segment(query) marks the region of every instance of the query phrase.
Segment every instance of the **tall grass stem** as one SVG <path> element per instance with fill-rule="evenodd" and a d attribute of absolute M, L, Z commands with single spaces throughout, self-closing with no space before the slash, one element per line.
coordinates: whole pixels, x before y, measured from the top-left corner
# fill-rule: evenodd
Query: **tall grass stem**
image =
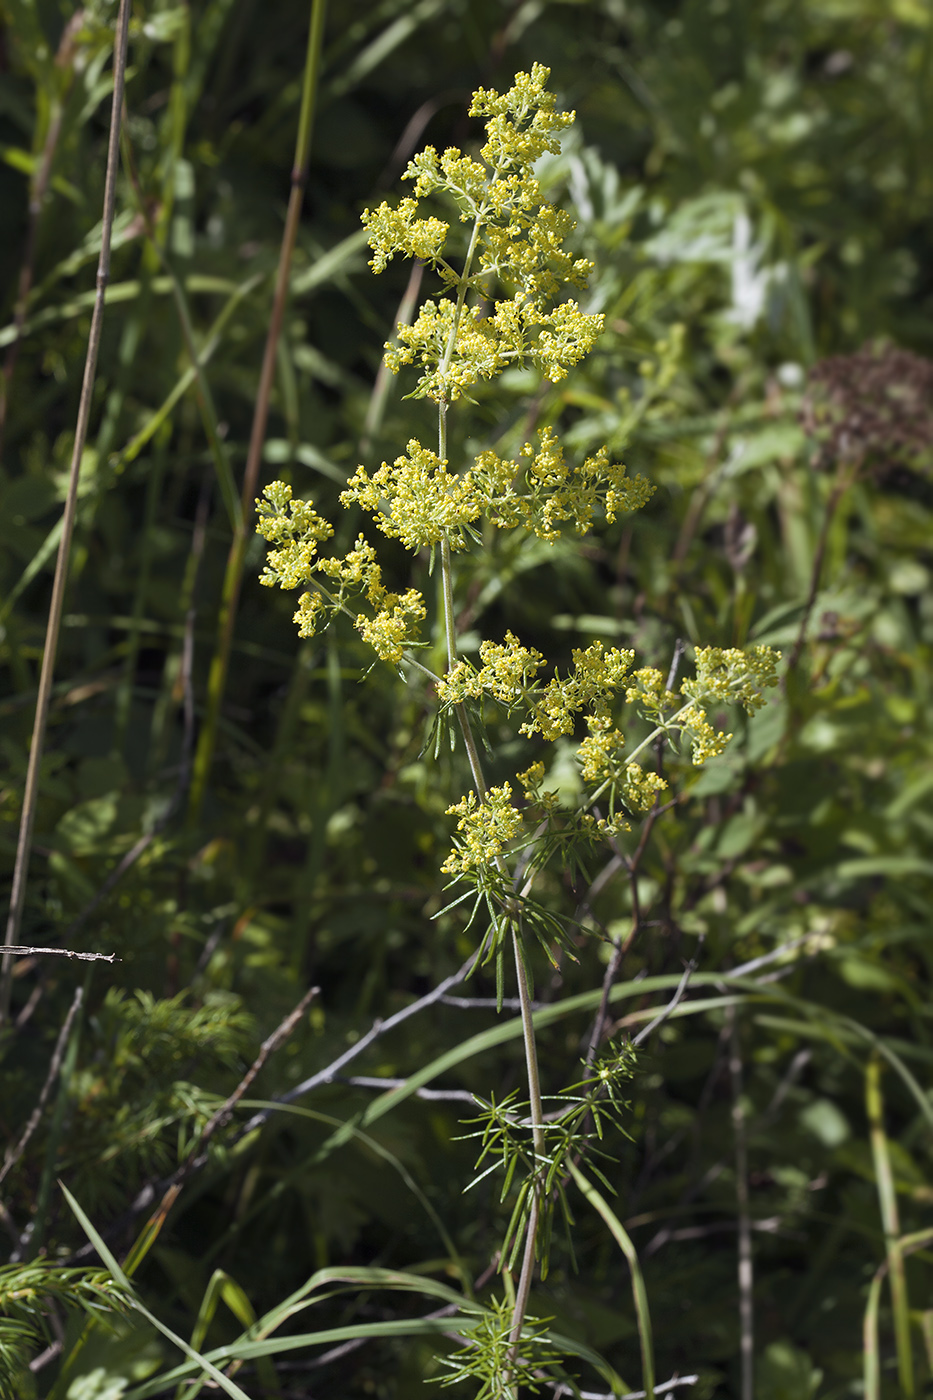
<path fill-rule="evenodd" d="M 900 1246 L 900 1225 L 895 1186 L 884 1122 L 883 1098 L 881 1086 L 881 1061 L 876 1055 L 871 1055 L 866 1068 L 866 1108 L 869 1125 L 876 1185 L 885 1239 L 894 1323 L 899 1386 L 905 1400 L 910 1400 L 916 1394 L 910 1331 L 910 1318 L 905 1266 Z"/>
<path fill-rule="evenodd" d="M 225 688 L 245 561 L 247 525 L 257 487 L 279 345 L 287 300 L 292 262 L 308 174 L 312 133 L 318 93 L 321 51 L 328 0 L 313 0 L 305 62 L 296 147 L 291 177 L 291 189 L 279 257 L 273 301 L 255 405 L 242 490 L 240 518 L 234 528 L 222 589 L 216 646 L 210 667 L 205 717 L 195 756 L 189 806 L 189 823 L 196 824 L 200 816 L 216 743 L 220 710 Z"/>
<path fill-rule="evenodd" d="M 77 504 L 81 465 L 87 436 L 102 329 L 105 294 L 110 274 L 110 250 L 116 198 L 116 182 L 119 159 L 120 124 L 125 86 L 130 0 L 120 0 L 114 47 L 113 88 L 102 223 L 101 247 L 98 263 L 95 298 L 88 341 L 51 602 L 48 617 L 36 707 L 17 844 L 9 912 L 4 942 L 7 947 L 18 943 L 27 886 L 30 852 L 38 799 L 40 775 L 58 641 L 60 633 Z M 0 968 L 0 1026 L 8 1020 L 11 994 L 12 960 L 5 953 Z"/>

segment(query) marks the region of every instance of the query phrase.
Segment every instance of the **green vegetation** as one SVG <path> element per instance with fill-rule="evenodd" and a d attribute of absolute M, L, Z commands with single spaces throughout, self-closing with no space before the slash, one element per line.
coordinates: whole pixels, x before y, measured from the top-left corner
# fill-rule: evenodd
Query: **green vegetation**
<path fill-rule="evenodd" d="M 300 7 L 227 0 L 133 8 L 108 293 L 85 442 L 79 406 L 102 235 L 116 5 L 0 0 L 0 358 L 2 860 L 13 890 L 2 1006 L 0 1394 L 83 1400 L 195 1395 L 408 1397 L 443 1382 L 454 1396 L 659 1393 L 763 1399 L 922 1396 L 933 1381 L 929 951 L 933 505 L 932 11 L 920 0 L 596 0 L 583 4 L 439 0 Z M 71 461 L 75 522 L 33 815 L 27 767 Z M 25 795 L 32 858 L 14 882 Z"/>

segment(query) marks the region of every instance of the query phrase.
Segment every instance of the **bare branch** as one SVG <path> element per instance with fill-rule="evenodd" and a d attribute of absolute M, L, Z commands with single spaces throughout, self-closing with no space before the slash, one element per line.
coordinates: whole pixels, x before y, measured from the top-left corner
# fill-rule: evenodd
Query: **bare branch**
<path fill-rule="evenodd" d="M 444 980 L 424 996 L 387 1019 L 375 1021 L 369 1031 L 357 1042 L 328 1066 L 308 1078 L 284 1095 L 277 1097 L 275 1103 L 290 1103 L 323 1084 L 333 1082 L 343 1068 L 383 1035 L 429 1006 L 441 1001 L 449 989 L 463 981 L 475 961 L 472 956 L 453 974 Z M 270 1106 L 255 1114 L 244 1127 L 241 1136 L 249 1133 L 266 1121 L 275 1110 Z"/>
<path fill-rule="evenodd" d="M 507 1010 L 517 1011 L 521 1009 L 520 999 L 516 997 L 504 997 L 500 1003 L 494 998 L 477 997 L 473 998 L 450 996 L 445 995 L 440 999 L 442 1004 L 460 1009 L 481 1009 L 496 1010 L 500 1007 Z M 532 1004 L 536 1009 L 544 1003 L 536 1002 Z"/>
<path fill-rule="evenodd" d="M 3 948 L 4 957 L 33 956 L 57 956 L 72 960 L 113 962 L 122 960 L 112 953 L 87 952 L 77 951 L 66 948 L 58 948 L 38 947 L 27 945 L 8 945 Z"/>
<path fill-rule="evenodd" d="M 58 1076 L 72 1026 L 83 1001 L 83 987 L 78 987 L 75 992 L 72 1003 L 58 1036 L 47 1075 L 35 1107 L 18 1142 L 6 1154 L 0 1173 L 0 1184 L 22 1156 L 28 1143 L 38 1124 L 54 1083 Z"/>
<path fill-rule="evenodd" d="M 632 1042 L 633 1047 L 637 1047 L 668 1019 L 682 998 L 692 975 L 698 964 L 700 954 L 705 938 L 705 933 L 701 933 L 698 939 L 696 951 L 690 962 L 686 966 L 683 975 L 671 1000 L 655 1018 L 635 1036 Z"/>
<path fill-rule="evenodd" d="M 383 1091 L 405 1086 L 409 1081 L 405 1078 L 383 1078 L 359 1076 L 360 1077 L 341 1078 L 334 1081 L 356 1087 L 377 1089 Z M 473 1094 L 465 1090 L 433 1090 L 425 1088 L 420 1088 L 414 1091 L 416 1097 L 429 1101 L 440 1101 L 463 1102 L 475 1106 L 477 1101 Z"/>
<path fill-rule="evenodd" d="M 245 1094 L 270 1057 L 291 1034 L 313 1000 L 319 993 L 319 987 L 312 987 L 293 1010 L 263 1043 L 255 1060 L 234 1091 L 206 1124 L 198 1140 L 199 1157 L 216 1131 L 228 1123 L 236 1106 Z M 192 1154 L 178 1179 L 183 1180 L 198 1163 L 198 1159 Z"/>
<path fill-rule="evenodd" d="M 552 1395 L 555 1400 L 564 1395 L 578 1395 L 581 1400 L 645 1400 L 648 1393 L 644 1390 L 629 1392 L 617 1397 L 610 1393 L 574 1391 L 568 1386 L 562 1384 L 552 1388 Z M 675 1377 L 653 1388 L 654 1396 L 670 1393 L 683 1386 L 693 1386 L 701 1380 L 698 1374 L 681 1377 Z"/>

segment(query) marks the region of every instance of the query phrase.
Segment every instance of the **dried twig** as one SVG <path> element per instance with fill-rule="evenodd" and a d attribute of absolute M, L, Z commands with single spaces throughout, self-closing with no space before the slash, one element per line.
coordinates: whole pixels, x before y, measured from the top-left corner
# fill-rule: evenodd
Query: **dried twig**
<path fill-rule="evenodd" d="M 617 1397 L 610 1393 L 575 1391 L 565 1384 L 552 1387 L 552 1396 L 556 1400 L 565 1395 L 578 1395 L 580 1400 L 644 1400 L 648 1393 L 644 1390 L 629 1392 Z M 675 1376 L 668 1381 L 654 1387 L 653 1392 L 655 1396 L 670 1393 L 681 1387 L 696 1385 L 701 1378 L 698 1374 L 679 1377 Z"/>
<path fill-rule="evenodd" d="M 72 1003 L 58 1036 L 47 1075 L 35 1107 L 18 1142 L 7 1153 L 0 1171 L 0 1184 L 20 1159 L 40 1120 L 51 1090 L 59 1073 L 73 1023 L 82 1003 L 83 997 L 83 987 L 78 987 L 75 992 Z"/>
<path fill-rule="evenodd" d="M 111 236 L 114 217 L 119 148 L 120 118 L 124 93 L 130 0 L 120 0 L 114 48 L 113 71 L 114 82 L 95 302 L 92 315 L 61 532 L 46 633 L 13 876 L 11 899 L 4 943 L 6 948 L 17 945 L 24 907 L 31 845 L 37 805 L 39 782 L 55 660 L 61 625 L 70 551 L 76 515 L 79 478 L 88 429 L 103 321 L 105 290 L 109 280 Z M 4 953 L 0 970 L 0 1025 L 8 1019 L 11 993 L 12 965 L 10 954 Z"/>
<path fill-rule="evenodd" d="M 632 1045 L 635 1049 L 669 1018 L 683 997 L 690 979 L 698 964 L 700 954 L 705 938 L 705 933 L 701 933 L 698 938 L 696 950 L 692 959 L 687 964 L 682 977 L 671 1000 L 654 1019 L 635 1036 L 632 1041 Z"/>
<path fill-rule="evenodd" d="M 518 997 L 503 997 L 500 1003 L 496 998 L 486 997 L 469 998 L 445 995 L 439 999 L 443 1005 L 464 1009 L 473 1009 L 496 1010 L 500 1008 L 508 1010 L 517 1011 L 521 1009 L 521 1004 Z M 533 1004 L 536 1010 L 542 1003 L 536 1002 Z"/>
<path fill-rule="evenodd" d="M 114 1238 L 143 1211 L 149 1209 L 158 1198 L 159 1202 L 151 1218 L 162 1223 L 180 1194 L 188 1178 L 208 1162 L 207 1145 L 216 1132 L 227 1124 L 234 1110 L 268 1060 L 292 1033 L 312 1001 L 319 993 L 319 988 L 313 986 L 302 998 L 298 1004 L 262 1044 L 256 1058 L 233 1092 L 211 1117 L 193 1145 L 186 1160 L 167 1178 L 145 1184 L 124 1213 L 105 1233 L 105 1238 Z M 96 1253 L 93 1244 L 89 1241 L 72 1256 L 72 1261 L 77 1261 Z"/>
<path fill-rule="evenodd" d="M 404 1087 L 408 1081 L 404 1078 L 385 1078 L 360 1076 L 345 1078 L 340 1077 L 334 1081 L 356 1087 L 377 1089 L 383 1091 Z M 421 1087 L 415 1091 L 415 1097 L 428 1101 L 439 1101 L 462 1102 L 475 1106 L 477 1101 L 474 1095 L 467 1090 L 434 1090 Z"/>
<path fill-rule="evenodd" d="M 4 958 L 22 956 L 57 956 L 72 960 L 113 962 L 119 960 L 114 953 L 87 952 L 77 951 L 66 948 L 58 948 L 40 947 L 28 945 L 7 945 L 4 949 Z"/>
<path fill-rule="evenodd" d="M 189 1174 L 206 1160 L 206 1147 L 216 1131 L 228 1123 L 236 1106 L 243 1097 L 270 1057 L 292 1033 L 312 1001 L 319 993 L 319 987 L 311 987 L 293 1010 L 280 1024 L 263 1043 L 256 1058 L 233 1092 L 206 1124 L 197 1142 L 198 1156 L 193 1151 L 173 1179 L 173 1184 L 181 1184 Z"/>
<path fill-rule="evenodd" d="M 276 1098 L 273 1103 L 290 1103 L 323 1084 L 333 1082 L 343 1068 L 383 1035 L 429 1006 L 442 1000 L 447 992 L 465 978 L 475 960 L 472 956 L 455 973 L 441 982 L 429 993 L 385 1020 L 377 1020 L 364 1036 L 328 1066 L 310 1077 L 283 1095 Z M 242 1130 L 242 1136 L 252 1131 L 266 1121 L 276 1109 L 271 1106 L 260 1111 L 252 1117 Z"/>

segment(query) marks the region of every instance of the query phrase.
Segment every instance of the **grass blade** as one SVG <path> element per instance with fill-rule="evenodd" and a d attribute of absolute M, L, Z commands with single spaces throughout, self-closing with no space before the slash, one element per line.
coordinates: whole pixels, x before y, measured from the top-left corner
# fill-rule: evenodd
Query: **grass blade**
<path fill-rule="evenodd" d="M 202 1356 L 192 1347 L 157 1318 L 134 1294 L 129 1279 L 73 1195 L 61 1183 L 61 1188 L 70 1207 L 102 1260 L 115 1280 L 126 1289 L 133 1307 L 145 1317 L 158 1331 L 181 1350 L 197 1368 L 206 1372 L 219 1388 L 235 1400 L 252 1400 L 245 1392 L 226 1376 L 207 1358 Z"/>
<path fill-rule="evenodd" d="M 643 1381 L 647 1400 L 654 1400 L 654 1366 L 653 1343 L 647 1294 L 636 1251 L 632 1240 L 606 1201 L 574 1164 L 570 1162 L 570 1170 L 574 1180 L 584 1196 L 602 1218 L 625 1256 L 631 1271 L 633 1297 L 642 1355 Z"/>
<path fill-rule="evenodd" d="M 879 1205 L 885 1237 L 895 1334 L 898 1374 L 902 1394 L 909 1399 L 915 1395 L 913 1363 L 910 1333 L 909 1303 L 903 1257 L 900 1246 L 900 1226 L 895 1187 L 884 1123 L 880 1060 L 877 1055 L 871 1055 L 866 1068 L 866 1104 Z M 876 1323 L 878 1300 L 875 1296 L 874 1305 Z M 871 1285 L 873 1290 L 878 1277 L 877 1273 Z"/>

